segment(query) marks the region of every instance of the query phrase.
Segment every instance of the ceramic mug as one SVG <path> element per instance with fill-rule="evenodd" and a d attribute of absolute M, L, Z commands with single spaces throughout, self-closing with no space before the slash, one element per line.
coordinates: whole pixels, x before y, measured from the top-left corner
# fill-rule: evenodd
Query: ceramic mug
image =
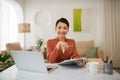
<path fill-rule="evenodd" d="M 88 69 L 90 73 L 95 73 L 93 74 L 98 73 L 99 69 L 99 62 L 88 62 L 86 65 L 86 66 Z"/>

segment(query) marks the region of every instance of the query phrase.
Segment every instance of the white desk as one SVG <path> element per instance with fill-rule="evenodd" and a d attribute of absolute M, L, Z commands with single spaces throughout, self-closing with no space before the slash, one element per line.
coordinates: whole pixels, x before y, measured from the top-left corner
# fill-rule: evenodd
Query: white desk
<path fill-rule="evenodd" d="M 85 68 L 73 68 L 63 67 L 56 64 L 51 64 L 54 65 L 58 66 L 58 68 L 56 70 L 49 74 L 41 73 L 37 73 L 31 72 L 21 71 L 17 70 L 16 66 L 15 65 L 11 67 L 0 73 L 0 80 L 120 80 L 120 74 L 118 74 L 118 73 L 114 71 L 114 74 L 113 75 L 103 74 L 103 72 L 102 71 L 98 72 L 100 73 L 94 74 L 89 73 L 88 69 L 84 67 Z"/>

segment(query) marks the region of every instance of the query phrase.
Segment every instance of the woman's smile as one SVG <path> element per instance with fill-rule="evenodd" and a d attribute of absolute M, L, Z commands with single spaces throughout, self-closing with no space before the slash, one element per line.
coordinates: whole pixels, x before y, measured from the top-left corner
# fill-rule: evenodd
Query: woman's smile
<path fill-rule="evenodd" d="M 59 22 L 56 28 L 56 32 L 59 38 L 61 38 L 65 37 L 68 31 L 69 30 L 67 25 L 65 23 L 61 22 Z"/>

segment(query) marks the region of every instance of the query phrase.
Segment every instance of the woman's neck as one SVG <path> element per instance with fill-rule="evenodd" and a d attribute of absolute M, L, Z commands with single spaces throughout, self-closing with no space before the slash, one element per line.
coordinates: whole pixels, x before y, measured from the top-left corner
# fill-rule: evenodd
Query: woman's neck
<path fill-rule="evenodd" d="M 66 38 L 64 37 L 58 37 L 60 41 L 65 41 Z"/>

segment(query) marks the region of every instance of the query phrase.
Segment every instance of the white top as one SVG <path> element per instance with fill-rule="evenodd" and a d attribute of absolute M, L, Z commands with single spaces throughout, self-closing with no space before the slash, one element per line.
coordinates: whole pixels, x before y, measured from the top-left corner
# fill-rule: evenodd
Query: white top
<path fill-rule="evenodd" d="M 120 74 L 118 74 L 118 73 L 114 71 L 113 75 L 105 74 L 104 74 L 102 70 L 98 71 L 100 72 L 96 74 L 91 74 L 86 67 L 81 68 L 75 67 L 65 67 L 55 64 L 48 64 L 50 65 L 54 65 L 59 67 L 54 71 L 49 74 L 41 73 L 29 72 L 23 71 L 19 71 L 16 67 L 15 65 L 11 67 L 0 73 L 0 80 L 120 80 Z"/>

